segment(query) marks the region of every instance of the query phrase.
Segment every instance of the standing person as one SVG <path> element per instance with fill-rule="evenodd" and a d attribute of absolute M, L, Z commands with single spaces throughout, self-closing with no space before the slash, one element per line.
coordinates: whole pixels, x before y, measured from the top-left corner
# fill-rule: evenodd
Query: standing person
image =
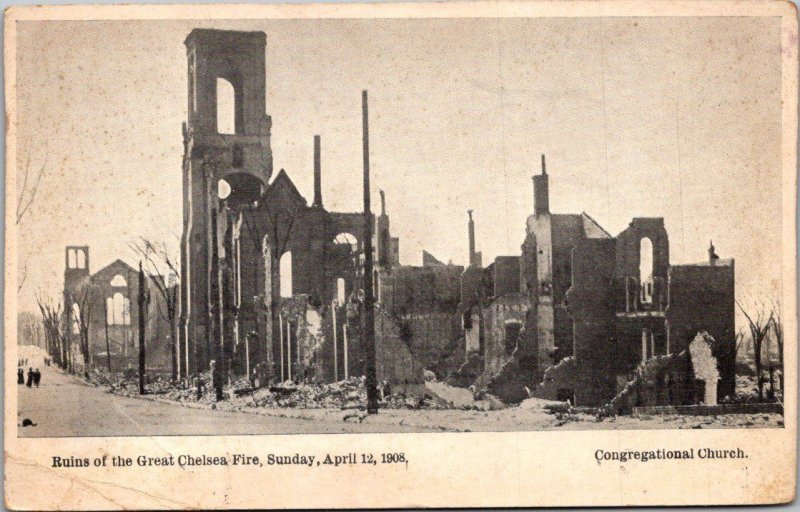
<path fill-rule="evenodd" d="M 27 377 L 26 386 L 30 388 L 32 386 L 33 380 L 33 369 L 32 367 L 28 369 Z"/>
<path fill-rule="evenodd" d="M 40 371 L 37 367 L 34 371 L 33 376 L 35 386 L 38 388 L 40 383 L 41 377 L 41 373 Z"/>
<path fill-rule="evenodd" d="M 19 367 L 18 370 L 17 374 L 18 376 L 18 384 L 24 384 L 25 382 L 24 376 L 24 372 L 23 368 Z"/>

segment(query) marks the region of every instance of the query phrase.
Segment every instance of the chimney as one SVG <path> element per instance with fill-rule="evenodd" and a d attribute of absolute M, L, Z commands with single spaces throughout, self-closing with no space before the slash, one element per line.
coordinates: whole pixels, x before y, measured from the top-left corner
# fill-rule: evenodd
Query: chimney
<path fill-rule="evenodd" d="M 541 157 L 542 174 L 533 176 L 534 206 L 534 212 L 536 215 L 549 213 L 549 194 L 548 177 L 546 170 L 545 156 L 543 153 Z"/>
<path fill-rule="evenodd" d="M 709 264 L 712 265 L 712 266 L 716 264 L 717 260 L 719 260 L 719 256 L 715 253 L 715 248 L 713 244 L 713 241 L 710 241 L 710 245 L 708 250 L 709 258 Z"/>
<path fill-rule="evenodd" d="M 322 208 L 323 206 L 322 200 L 321 177 L 320 136 L 315 134 L 314 139 L 314 200 L 312 206 Z"/>
<path fill-rule="evenodd" d="M 469 267 L 482 267 L 482 253 L 475 250 L 475 225 L 472 216 L 473 210 L 468 210 L 469 220 L 468 226 L 469 244 Z"/>
<path fill-rule="evenodd" d="M 468 210 L 469 221 L 468 224 L 469 250 L 469 265 L 473 267 L 475 260 L 475 227 L 474 222 L 472 216 L 473 210 Z"/>

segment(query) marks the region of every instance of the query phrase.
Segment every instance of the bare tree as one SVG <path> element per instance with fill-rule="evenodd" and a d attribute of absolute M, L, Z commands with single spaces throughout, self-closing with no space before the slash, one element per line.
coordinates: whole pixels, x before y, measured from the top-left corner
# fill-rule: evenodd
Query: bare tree
<path fill-rule="evenodd" d="M 778 349 L 778 355 L 780 367 L 780 380 L 779 378 L 781 393 L 784 393 L 784 334 L 780 301 L 774 300 L 772 302 L 773 308 L 772 321 L 771 325 Z"/>
<path fill-rule="evenodd" d="M 69 292 L 71 304 L 71 315 L 77 325 L 80 338 L 79 341 L 79 348 L 84 361 L 84 377 L 88 379 L 89 375 L 88 372 L 90 361 L 90 332 L 93 302 L 94 303 L 96 287 L 90 278 L 84 281 L 73 291 Z"/>
<path fill-rule="evenodd" d="M 19 311 L 17 316 L 18 344 L 33 345 L 45 349 L 43 326 L 40 318 L 36 313 L 27 311 Z"/>
<path fill-rule="evenodd" d="M 752 341 L 756 368 L 759 401 L 763 401 L 763 374 L 762 353 L 763 343 L 770 329 L 773 318 L 774 312 L 767 313 L 767 308 L 763 301 L 755 305 L 756 313 L 754 317 L 749 314 L 744 308 L 738 300 L 736 303 L 747 319 Z"/>
<path fill-rule="evenodd" d="M 65 351 L 66 343 L 62 328 L 63 313 L 61 304 L 51 299 L 46 298 L 41 294 L 37 294 L 36 300 L 41 313 L 41 317 L 44 330 L 47 349 L 47 353 L 52 357 L 56 363 L 64 369 L 66 369 L 67 360 Z"/>
<path fill-rule="evenodd" d="M 18 225 L 34 203 L 41 179 L 44 174 L 47 160 L 44 160 L 38 170 L 32 170 L 30 159 L 27 159 L 21 170 L 22 184 L 17 193 L 16 212 L 16 224 Z"/>
<path fill-rule="evenodd" d="M 27 262 L 22 265 L 21 270 L 21 274 L 17 283 L 17 293 L 19 294 L 27 278 Z"/>
<path fill-rule="evenodd" d="M 745 333 L 744 329 L 740 328 L 736 330 L 735 339 L 735 356 L 738 356 L 741 352 L 742 346 L 745 342 Z"/>
<path fill-rule="evenodd" d="M 143 238 L 130 244 L 131 249 L 144 259 L 144 271 L 155 286 L 163 300 L 163 307 L 161 301 L 156 301 L 160 315 L 170 325 L 171 373 L 171 377 L 174 382 L 177 378 L 178 368 L 177 346 L 178 334 L 177 316 L 179 295 L 178 290 L 178 282 L 180 278 L 180 273 L 178 269 L 179 262 L 177 257 L 169 249 L 165 242 L 152 242 Z M 163 268 L 167 273 L 167 277 L 158 269 Z"/>

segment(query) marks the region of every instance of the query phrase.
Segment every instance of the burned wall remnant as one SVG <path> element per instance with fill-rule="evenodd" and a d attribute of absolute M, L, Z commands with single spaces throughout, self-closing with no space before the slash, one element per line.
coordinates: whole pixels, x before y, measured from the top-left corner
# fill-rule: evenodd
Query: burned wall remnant
<path fill-rule="evenodd" d="M 707 264 L 670 266 L 668 237 L 663 219 L 637 217 L 615 238 L 587 214 L 551 213 L 548 175 L 543 155 L 540 173 L 533 177 L 534 205 L 526 223 L 520 254 L 499 256 L 485 268 L 477 244 L 473 211 L 468 211 L 469 264 L 466 269 L 443 261 L 424 251 L 422 267 L 403 266 L 399 259 L 399 239 L 392 236 L 385 194 L 382 190 L 380 215 L 367 218 L 361 212 L 329 212 L 324 202 L 322 137 L 309 137 L 309 159 L 313 164 L 313 200 L 309 203 L 284 169 L 274 176 L 270 138 L 272 120 L 266 113 L 265 33 L 239 32 L 197 29 L 187 39 L 189 117 L 184 128 L 184 229 L 181 247 L 181 341 L 190 348 L 192 371 L 205 370 L 212 358 L 223 357 L 227 370 L 241 374 L 266 365 L 273 381 L 288 377 L 329 381 L 362 374 L 365 363 L 362 339 L 364 282 L 371 279 L 376 303 L 377 368 L 382 380 L 412 385 L 422 382 L 423 370 L 463 384 L 468 381 L 512 401 L 535 389 L 549 369 L 568 359 L 570 372 L 563 370 L 555 393 L 580 405 L 603 405 L 618 395 L 650 360 L 685 351 L 698 332 L 707 331 L 716 341 L 711 349 L 720 369 L 719 397 L 733 392 L 733 264 L 713 257 Z M 217 87 L 226 81 L 234 91 L 233 124 L 227 128 L 218 122 Z M 374 273 L 364 276 L 365 227 L 374 227 Z"/>
<path fill-rule="evenodd" d="M 542 174 L 534 176 L 534 214 L 528 217 L 526 237 L 522 247 L 520 283 L 534 304 L 536 329 L 538 373 L 540 378 L 546 368 L 573 354 L 573 326 L 565 301 L 567 291 L 572 284 L 572 251 L 582 239 L 611 239 L 610 235 L 587 214 L 555 214 L 550 212 L 549 191 L 549 181 L 543 159 L 542 164 Z"/>
<path fill-rule="evenodd" d="M 720 373 L 718 398 L 734 397 L 735 391 L 735 266 L 732 259 L 716 259 L 710 258 L 709 262 L 690 265 L 678 265 L 670 267 L 668 280 L 669 290 L 669 305 L 666 310 L 668 347 L 670 352 L 679 352 L 688 348 L 689 344 L 699 332 L 706 332 L 715 340 L 713 355 L 717 359 Z"/>
<path fill-rule="evenodd" d="M 490 375 L 495 375 L 501 372 L 504 365 L 510 361 L 516 352 L 525 350 L 523 332 L 529 304 L 526 296 L 516 293 L 499 297 L 486 306 L 483 313 L 486 351 L 485 349 L 485 371 Z"/>
<path fill-rule="evenodd" d="M 227 199 L 231 205 L 249 204 L 260 195 L 272 172 L 272 155 L 270 143 L 271 119 L 266 113 L 265 53 L 266 35 L 262 32 L 243 32 L 201 29 L 194 29 L 186 39 L 188 86 L 188 118 L 184 127 L 183 191 L 183 233 L 181 243 L 181 339 L 193 349 L 192 366 L 195 371 L 208 368 L 208 362 L 214 355 L 213 343 L 220 343 L 222 327 L 213 323 L 220 283 L 208 277 L 217 274 L 220 256 L 224 257 L 224 232 L 216 233 L 227 218 L 218 191 L 230 188 Z M 221 133 L 218 124 L 217 90 L 222 80 L 234 89 L 234 133 Z"/>
<path fill-rule="evenodd" d="M 547 205 L 534 208 L 535 214 L 529 217 L 527 234 L 522 250 L 520 283 L 533 302 L 529 322 L 535 317 L 534 340 L 540 374 L 563 357 L 574 354 L 574 404 L 595 406 L 603 405 L 627 388 L 635 378 L 637 369 L 652 359 L 685 351 L 698 332 L 706 331 L 719 341 L 713 345 L 713 355 L 720 370 L 719 397 L 732 396 L 734 389 L 734 282 L 733 262 L 711 257 L 707 263 L 671 266 L 669 259 L 669 241 L 663 219 L 637 217 L 616 237 L 612 237 L 587 214 L 575 215 L 551 214 L 543 195 L 549 180 L 538 178 L 536 198 Z M 562 388 L 561 394 L 566 396 L 570 388 Z M 674 390 L 673 396 L 686 397 Z"/>
<path fill-rule="evenodd" d="M 573 250 L 573 284 L 568 293 L 569 306 L 573 321 L 575 346 L 574 352 L 578 376 L 575 383 L 573 404 L 597 404 L 613 395 L 614 389 L 612 366 L 618 346 L 614 334 L 614 317 L 611 298 L 612 291 L 610 285 L 614 272 L 615 241 L 611 239 L 583 240 Z"/>
<path fill-rule="evenodd" d="M 266 365 L 272 380 L 298 379 L 333 380 L 364 373 L 361 337 L 365 219 L 363 213 L 331 212 L 325 208 L 323 180 L 323 150 L 321 136 L 313 137 L 313 200 L 310 205 L 283 169 L 272 180 L 271 119 L 265 115 L 265 35 L 259 32 L 249 33 L 195 29 L 186 40 L 189 69 L 189 118 L 185 129 L 183 270 L 188 280 L 181 299 L 182 336 L 192 347 L 192 369 L 204 370 L 224 345 L 224 357 L 234 373 L 249 373 L 256 364 Z M 399 265 L 399 239 L 392 237 L 385 193 L 381 190 L 381 213 L 373 218 L 376 267 L 373 293 L 380 308 L 377 345 L 379 373 L 388 381 L 420 382 L 422 367 L 445 371 L 462 363 L 464 356 L 458 304 L 461 267 L 444 264 L 426 253 L 424 266 L 418 269 Z M 217 122 L 216 81 L 220 78 L 232 83 L 235 95 L 235 126 L 232 133 L 224 133 Z"/>
<path fill-rule="evenodd" d="M 65 266 L 63 291 L 68 340 L 77 345 L 81 336 L 80 325 L 83 321 L 88 328 L 89 363 L 106 368 L 110 357 L 113 369 L 117 371 L 136 364 L 137 358 L 139 311 L 137 305 L 139 278 L 138 271 L 119 258 L 92 274 L 89 265 L 89 246 L 67 246 L 65 250 Z M 156 289 L 153 279 L 162 279 L 163 276 L 147 277 L 150 294 L 150 301 L 147 308 L 146 327 L 147 367 L 153 370 L 166 373 L 170 372 L 171 356 L 170 346 L 174 332 L 167 317 L 165 299 Z M 168 276 L 163 278 L 172 291 L 179 285 Z"/>
<path fill-rule="evenodd" d="M 443 264 L 418 267 L 408 266 L 398 266 L 378 273 L 381 286 L 379 305 L 382 315 L 393 318 L 401 333 L 401 338 L 418 364 L 443 378 L 463 363 L 465 357 L 464 338 L 459 310 L 461 276 L 465 269 L 460 266 Z M 381 338 L 380 326 L 388 326 L 387 335 L 392 335 L 393 329 L 390 322 L 381 322 L 376 328 L 377 336 Z"/>

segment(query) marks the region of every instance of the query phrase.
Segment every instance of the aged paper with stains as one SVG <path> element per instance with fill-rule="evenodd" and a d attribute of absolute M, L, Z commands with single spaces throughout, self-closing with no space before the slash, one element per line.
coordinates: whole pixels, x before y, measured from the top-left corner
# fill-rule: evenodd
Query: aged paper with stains
<path fill-rule="evenodd" d="M 785 503 L 795 498 L 797 412 L 796 209 L 798 25 L 795 6 L 787 1 L 581 2 L 547 1 L 283 5 L 66 6 L 15 7 L 6 11 L 5 504 L 23 510 L 702 505 Z"/>

